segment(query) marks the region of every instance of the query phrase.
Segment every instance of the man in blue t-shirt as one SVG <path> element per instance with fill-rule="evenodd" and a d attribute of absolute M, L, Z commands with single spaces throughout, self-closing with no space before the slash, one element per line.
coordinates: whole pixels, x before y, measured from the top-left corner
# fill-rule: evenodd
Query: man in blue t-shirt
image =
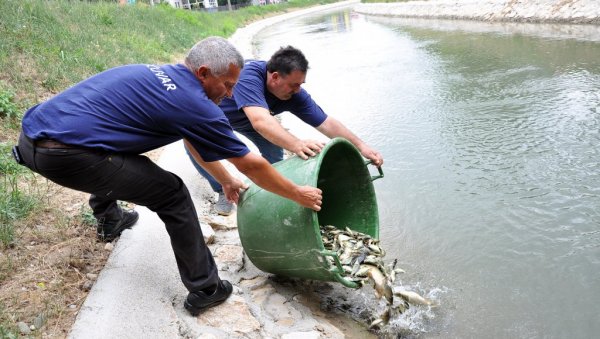
<path fill-rule="evenodd" d="M 301 86 L 305 81 L 309 63 L 301 51 L 291 46 L 278 49 L 268 62 L 253 60 L 247 61 L 234 88 L 232 97 L 224 99 L 219 106 L 224 112 L 234 130 L 245 136 L 256 145 L 261 153 L 271 164 L 283 159 L 283 148 L 305 159 L 320 152 L 325 145 L 321 142 L 299 139 L 283 128 L 274 116 L 283 112 L 288 111 L 330 138 L 343 137 L 355 145 L 363 156 L 371 160 L 377 166 L 384 164 L 381 154 L 367 145 L 336 119 L 325 114 L 306 91 Z M 233 205 L 226 197 L 221 186 L 217 181 L 191 158 L 199 173 L 207 179 L 214 191 L 219 194 L 215 207 L 216 212 L 223 215 L 232 214 Z"/>
<path fill-rule="evenodd" d="M 17 161 L 62 186 L 91 193 L 89 202 L 98 221 L 97 232 L 101 239 L 109 242 L 135 223 L 139 217 L 135 211 L 122 211 L 116 200 L 123 200 L 147 207 L 158 214 L 168 231 L 182 281 L 190 293 L 183 304 L 194 316 L 204 309 L 223 302 L 232 292 L 232 284 L 219 278 L 214 259 L 204 241 L 194 204 L 183 181 L 174 174 L 164 170 L 140 154 L 182 139 L 196 160 L 220 182 L 228 199 L 238 201 L 240 191 L 247 185 L 229 174 L 218 160 L 227 159 L 261 187 L 295 201 L 305 207 L 320 210 L 321 190 L 308 186 L 298 186 L 282 176 L 262 157 L 252 153 L 234 134 L 227 119 L 217 105 L 226 96 L 230 96 L 244 62 L 241 54 L 225 39 L 213 37 L 200 41 L 189 52 L 183 65 L 128 65 L 110 69 L 81 82 L 50 99 L 29 109 L 22 120 L 22 130 L 18 145 L 14 149 Z"/>

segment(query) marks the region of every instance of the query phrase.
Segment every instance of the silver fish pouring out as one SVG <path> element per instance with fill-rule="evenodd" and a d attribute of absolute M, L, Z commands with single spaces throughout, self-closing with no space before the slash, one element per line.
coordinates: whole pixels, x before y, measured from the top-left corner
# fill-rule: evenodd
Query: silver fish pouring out
<path fill-rule="evenodd" d="M 392 286 L 398 273 L 405 273 L 402 269 L 395 267 L 397 259 L 389 266 L 384 265 L 383 258 L 386 252 L 380 246 L 379 241 L 366 234 L 346 228 L 340 229 L 332 225 L 320 226 L 320 232 L 325 249 L 336 252 L 345 274 L 345 278 L 353 281 L 362 286 L 370 281 L 373 285 L 377 299 L 384 298 L 388 306 L 384 312 L 371 323 L 371 327 L 386 325 L 394 314 L 401 314 L 409 308 L 409 304 L 418 305 L 431 305 L 430 301 L 411 291 Z M 335 265 L 333 258 L 327 257 L 331 266 Z M 394 303 L 394 296 L 400 297 L 398 301 Z"/>

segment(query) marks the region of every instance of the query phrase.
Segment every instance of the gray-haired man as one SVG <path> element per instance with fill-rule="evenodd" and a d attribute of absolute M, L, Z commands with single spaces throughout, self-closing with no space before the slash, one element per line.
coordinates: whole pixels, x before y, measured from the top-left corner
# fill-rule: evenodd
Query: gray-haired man
<path fill-rule="evenodd" d="M 98 236 L 105 240 L 112 240 L 137 221 L 137 212 L 120 210 L 116 200 L 128 201 L 144 206 L 157 213 L 165 225 L 170 237 L 182 281 L 190 292 L 184 306 L 194 315 L 225 300 L 232 291 L 231 283 L 219 279 L 217 268 L 209 250 L 204 243 L 196 212 L 188 190 L 180 178 L 156 165 L 141 153 L 184 139 L 195 160 L 209 171 L 221 184 L 228 198 L 236 201 L 245 184 L 229 174 L 217 160 L 226 159 L 261 187 L 295 201 L 305 207 L 320 210 L 322 191 L 313 187 L 296 185 L 282 176 L 261 156 L 251 153 L 234 134 L 227 119 L 217 105 L 224 96 L 229 96 L 243 66 L 242 57 L 234 47 L 222 38 L 212 37 L 201 41 L 190 50 L 184 64 L 168 65 L 128 65 L 107 70 L 77 84 L 47 101 L 29 109 L 22 120 L 22 131 L 17 149 L 23 164 L 60 185 L 82 191 L 91 193 L 90 204 L 98 221 Z"/>

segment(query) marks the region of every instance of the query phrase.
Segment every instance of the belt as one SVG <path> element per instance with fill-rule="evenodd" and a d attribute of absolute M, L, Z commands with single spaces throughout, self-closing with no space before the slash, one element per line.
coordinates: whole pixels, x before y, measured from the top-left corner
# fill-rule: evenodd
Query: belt
<path fill-rule="evenodd" d="M 55 140 L 47 139 L 40 139 L 42 140 L 38 140 L 34 141 L 36 147 L 54 149 L 58 149 L 73 148 L 73 146 L 67 145 Z"/>

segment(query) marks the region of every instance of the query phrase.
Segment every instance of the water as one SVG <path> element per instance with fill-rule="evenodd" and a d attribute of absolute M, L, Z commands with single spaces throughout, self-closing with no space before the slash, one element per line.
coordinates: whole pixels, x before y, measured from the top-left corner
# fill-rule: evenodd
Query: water
<path fill-rule="evenodd" d="M 600 143 L 600 26 L 501 24 L 365 17 L 345 9 L 291 20 L 266 29 L 256 38 L 255 45 L 259 56 L 265 60 L 280 46 L 290 44 L 303 50 L 311 66 L 304 86 L 327 113 L 337 118 L 385 156 L 384 178 L 375 182 L 380 212 L 380 234 L 389 259 L 396 258 L 407 273 L 400 282 L 438 301 L 441 307 L 412 314 L 392 328 L 400 334 L 428 338 L 593 338 L 600 330 Z M 323 139 L 313 130 L 287 115 L 284 120 L 299 136 Z"/>

